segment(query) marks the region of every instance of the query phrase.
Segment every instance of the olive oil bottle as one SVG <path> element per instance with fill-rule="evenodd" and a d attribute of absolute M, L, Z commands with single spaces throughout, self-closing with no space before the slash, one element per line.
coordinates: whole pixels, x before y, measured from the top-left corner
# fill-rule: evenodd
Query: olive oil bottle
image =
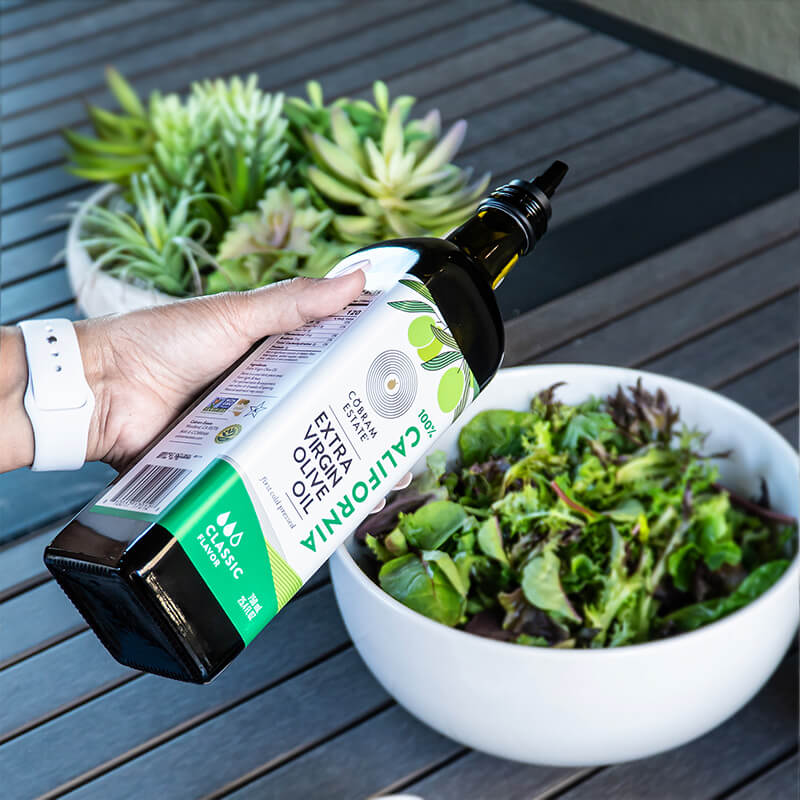
<path fill-rule="evenodd" d="M 323 563 L 492 379 L 503 358 L 504 332 L 493 290 L 546 231 L 552 195 L 568 168 L 557 161 L 533 182 L 515 180 L 491 193 L 474 216 L 444 239 L 416 238 L 388 241 L 356 251 L 337 265 L 330 276 L 361 267 L 367 278 L 363 295 L 339 313 L 286 334 L 269 337 L 254 347 L 120 476 L 77 515 L 46 549 L 45 564 L 113 656 L 128 666 L 199 684 L 213 679 L 241 651 Z"/>

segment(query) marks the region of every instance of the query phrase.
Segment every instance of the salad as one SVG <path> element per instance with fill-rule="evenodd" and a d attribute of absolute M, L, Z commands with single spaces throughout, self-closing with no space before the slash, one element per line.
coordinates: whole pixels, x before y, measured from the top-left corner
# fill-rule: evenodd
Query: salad
<path fill-rule="evenodd" d="M 480 412 L 459 431 L 459 462 L 449 467 L 441 451 L 427 457 L 427 470 L 361 526 L 356 536 L 375 558 L 374 579 L 394 599 L 438 622 L 482 636 L 537 647 L 576 648 L 618 647 L 661 638 L 702 627 L 746 605 L 773 585 L 787 568 L 797 546 L 797 520 L 771 510 L 765 482 L 758 500 L 745 499 L 720 485 L 714 460 L 728 454 L 700 455 L 706 435 L 681 425 L 664 392 L 649 393 L 640 383 L 606 398 L 593 398 L 576 406 L 558 402 L 557 384 L 535 396 L 528 411 L 497 409 Z"/>

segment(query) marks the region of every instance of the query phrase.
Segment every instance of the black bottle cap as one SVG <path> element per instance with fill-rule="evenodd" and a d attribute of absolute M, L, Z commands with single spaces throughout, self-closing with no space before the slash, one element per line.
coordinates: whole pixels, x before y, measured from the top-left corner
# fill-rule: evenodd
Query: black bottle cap
<path fill-rule="evenodd" d="M 480 204 L 478 211 L 493 207 L 512 216 L 519 224 L 526 236 L 527 245 L 523 255 L 530 251 L 547 230 L 547 224 L 552 212 L 550 200 L 567 172 L 568 167 L 563 161 L 554 161 L 548 169 L 532 181 L 516 179 L 507 184 L 496 189 Z"/>

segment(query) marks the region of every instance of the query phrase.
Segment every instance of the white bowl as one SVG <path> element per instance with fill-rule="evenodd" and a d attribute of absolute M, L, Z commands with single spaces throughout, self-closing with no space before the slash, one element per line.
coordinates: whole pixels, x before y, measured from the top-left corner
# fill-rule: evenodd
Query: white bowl
<path fill-rule="evenodd" d="M 749 606 L 707 627 L 666 640 L 623 648 L 569 651 L 527 647 L 483 638 L 441 625 L 403 606 L 377 587 L 357 565 L 349 545 L 339 548 L 330 562 L 337 601 L 350 636 L 367 666 L 387 691 L 420 720 L 453 739 L 493 755 L 531 763 L 571 766 L 598 765 L 640 758 L 673 748 L 709 731 L 738 710 L 758 691 L 781 661 L 798 624 L 798 577 L 800 561 L 796 558 L 777 584 Z M 798 455 L 768 424 L 740 406 L 708 390 L 667 377 L 620 368 L 585 365 L 544 365 L 504 370 L 436 446 L 455 458 L 458 429 L 480 410 L 499 407 L 525 409 L 534 393 L 560 380 L 568 383 L 559 389 L 559 399 L 572 403 L 613 392 L 618 384 L 632 385 L 640 376 L 646 389 L 663 388 L 686 424 L 710 431 L 707 453 L 732 448 L 735 456 L 720 463 L 723 483 L 752 496 L 759 492 L 759 476 L 766 478 L 775 509 L 798 516 Z"/>
<path fill-rule="evenodd" d="M 118 279 L 98 268 L 80 241 L 79 233 L 89 207 L 102 204 L 120 188 L 113 184 L 104 184 L 81 204 L 68 229 L 66 249 L 66 262 L 68 277 L 79 308 L 90 318 L 110 313 L 130 311 L 174 302 L 176 298 L 156 290 L 138 287 Z"/>

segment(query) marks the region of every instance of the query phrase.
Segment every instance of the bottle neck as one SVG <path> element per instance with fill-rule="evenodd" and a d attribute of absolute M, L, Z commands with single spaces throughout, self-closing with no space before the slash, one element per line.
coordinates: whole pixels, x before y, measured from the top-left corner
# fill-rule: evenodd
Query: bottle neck
<path fill-rule="evenodd" d="M 468 255 L 483 268 L 493 289 L 498 287 L 505 276 L 528 249 L 528 241 L 524 231 L 511 215 L 499 209 L 490 207 L 481 209 L 472 217 L 446 237 Z"/>

